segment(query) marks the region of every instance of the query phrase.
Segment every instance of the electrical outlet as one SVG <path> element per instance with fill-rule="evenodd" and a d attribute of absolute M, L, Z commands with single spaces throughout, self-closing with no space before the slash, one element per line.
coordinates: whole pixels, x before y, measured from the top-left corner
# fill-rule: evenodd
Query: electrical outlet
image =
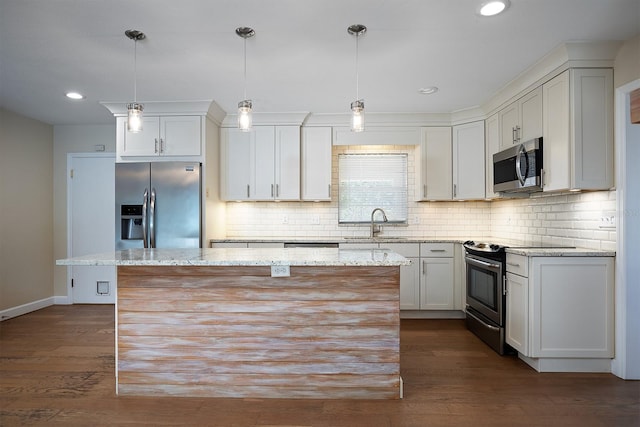
<path fill-rule="evenodd" d="M 415 214 L 413 224 L 420 224 L 420 218 L 417 214 L 416 216 Z"/>
<path fill-rule="evenodd" d="M 313 214 L 311 218 L 311 224 L 315 225 L 319 225 L 320 223 L 320 215 L 316 214 Z"/>
<path fill-rule="evenodd" d="M 599 228 L 614 228 L 616 227 L 616 223 L 615 212 L 603 212 L 600 219 Z"/>
<path fill-rule="evenodd" d="M 289 222 L 289 220 L 288 215 L 283 215 L 282 218 L 282 224 L 288 224 Z"/>
<path fill-rule="evenodd" d="M 271 267 L 271 277 L 289 277 L 290 275 L 290 266 L 286 265 L 274 265 L 272 266 Z"/>

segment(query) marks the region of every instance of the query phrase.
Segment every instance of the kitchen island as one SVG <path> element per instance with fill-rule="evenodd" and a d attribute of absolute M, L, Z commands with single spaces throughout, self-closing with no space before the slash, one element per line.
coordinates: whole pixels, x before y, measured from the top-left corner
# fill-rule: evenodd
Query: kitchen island
<path fill-rule="evenodd" d="M 137 249 L 59 260 L 57 265 L 116 265 L 118 272 L 116 316 L 116 382 L 118 395 L 266 398 L 335 398 L 398 399 L 402 393 L 399 362 L 399 266 L 411 263 L 406 258 L 385 249 L 345 250 L 331 248 L 245 249 Z"/>

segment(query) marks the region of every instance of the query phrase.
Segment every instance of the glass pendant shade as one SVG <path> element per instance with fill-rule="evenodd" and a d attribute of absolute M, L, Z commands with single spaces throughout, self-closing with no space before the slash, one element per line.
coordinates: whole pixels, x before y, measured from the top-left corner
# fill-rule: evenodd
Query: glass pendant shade
<path fill-rule="evenodd" d="M 128 115 L 127 122 L 127 131 L 133 133 L 137 133 L 141 131 L 143 127 L 142 122 L 143 104 L 134 102 L 127 104 Z"/>
<path fill-rule="evenodd" d="M 241 131 L 246 132 L 250 131 L 252 127 L 252 114 L 251 116 L 252 108 L 252 104 L 251 100 L 244 100 L 238 103 L 238 127 Z"/>
<path fill-rule="evenodd" d="M 357 100 L 351 103 L 352 116 L 351 123 L 351 131 L 356 132 L 360 132 L 364 131 L 364 104 L 363 100 Z"/>

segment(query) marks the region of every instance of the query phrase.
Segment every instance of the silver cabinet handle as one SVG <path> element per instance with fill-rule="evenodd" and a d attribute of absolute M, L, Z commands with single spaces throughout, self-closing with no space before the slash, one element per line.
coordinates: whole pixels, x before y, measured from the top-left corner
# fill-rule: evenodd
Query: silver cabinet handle
<path fill-rule="evenodd" d="M 164 153 L 165 149 L 165 142 L 163 138 L 160 138 L 160 153 Z"/>
<path fill-rule="evenodd" d="M 517 140 L 516 133 L 516 127 L 513 127 L 512 130 L 512 143 L 515 144 Z"/>
<path fill-rule="evenodd" d="M 457 197 L 457 184 L 454 184 L 453 187 L 453 196 L 456 197 Z"/>
<path fill-rule="evenodd" d="M 248 183 L 247 188 L 247 198 L 251 197 L 250 196 L 250 186 Z"/>
<path fill-rule="evenodd" d="M 423 260 L 422 270 L 422 274 L 425 275 L 426 275 L 426 260 Z"/>
<path fill-rule="evenodd" d="M 430 252 L 444 252 L 447 250 L 443 249 L 430 249 Z"/>
<path fill-rule="evenodd" d="M 426 195 L 426 184 L 423 184 L 423 198 L 424 198 L 428 197 Z"/>
<path fill-rule="evenodd" d="M 274 197 L 274 184 L 271 184 L 271 197 Z"/>
<path fill-rule="evenodd" d="M 158 145 L 159 145 L 158 142 L 158 138 L 154 138 L 155 145 L 154 148 L 154 152 L 157 153 L 159 152 Z"/>
<path fill-rule="evenodd" d="M 331 198 L 331 184 L 328 184 L 328 197 Z"/>
<path fill-rule="evenodd" d="M 156 248 L 156 244 L 155 221 L 155 210 L 156 196 L 156 192 L 155 188 L 152 188 L 150 202 L 149 228 L 150 240 L 150 248 Z"/>
<path fill-rule="evenodd" d="M 518 263 L 513 263 L 507 262 L 506 264 L 510 266 L 516 267 L 520 267 L 520 264 Z"/>
<path fill-rule="evenodd" d="M 149 189 L 145 188 L 143 196 L 142 218 L 143 240 L 143 246 L 144 248 L 148 248 L 147 224 L 147 216 L 148 194 L 148 190 Z"/>
<path fill-rule="evenodd" d="M 276 198 L 279 197 L 279 184 L 276 184 Z"/>

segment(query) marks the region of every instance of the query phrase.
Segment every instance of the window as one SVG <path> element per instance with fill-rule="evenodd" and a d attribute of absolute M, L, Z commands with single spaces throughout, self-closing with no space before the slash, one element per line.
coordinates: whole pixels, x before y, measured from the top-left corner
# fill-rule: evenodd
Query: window
<path fill-rule="evenodd" d="M 382 208 L 385 212 L 389 222 L 398 223 L 407 223 L 408 212 L 407 154 L 340 154 L 338 158 L 339 168 L 339 223 L 357 223 L 370 222 L 372 211 L 376 208 Z M 380 221 L 381 217 L 377 214 L 376 219 Z"/>

